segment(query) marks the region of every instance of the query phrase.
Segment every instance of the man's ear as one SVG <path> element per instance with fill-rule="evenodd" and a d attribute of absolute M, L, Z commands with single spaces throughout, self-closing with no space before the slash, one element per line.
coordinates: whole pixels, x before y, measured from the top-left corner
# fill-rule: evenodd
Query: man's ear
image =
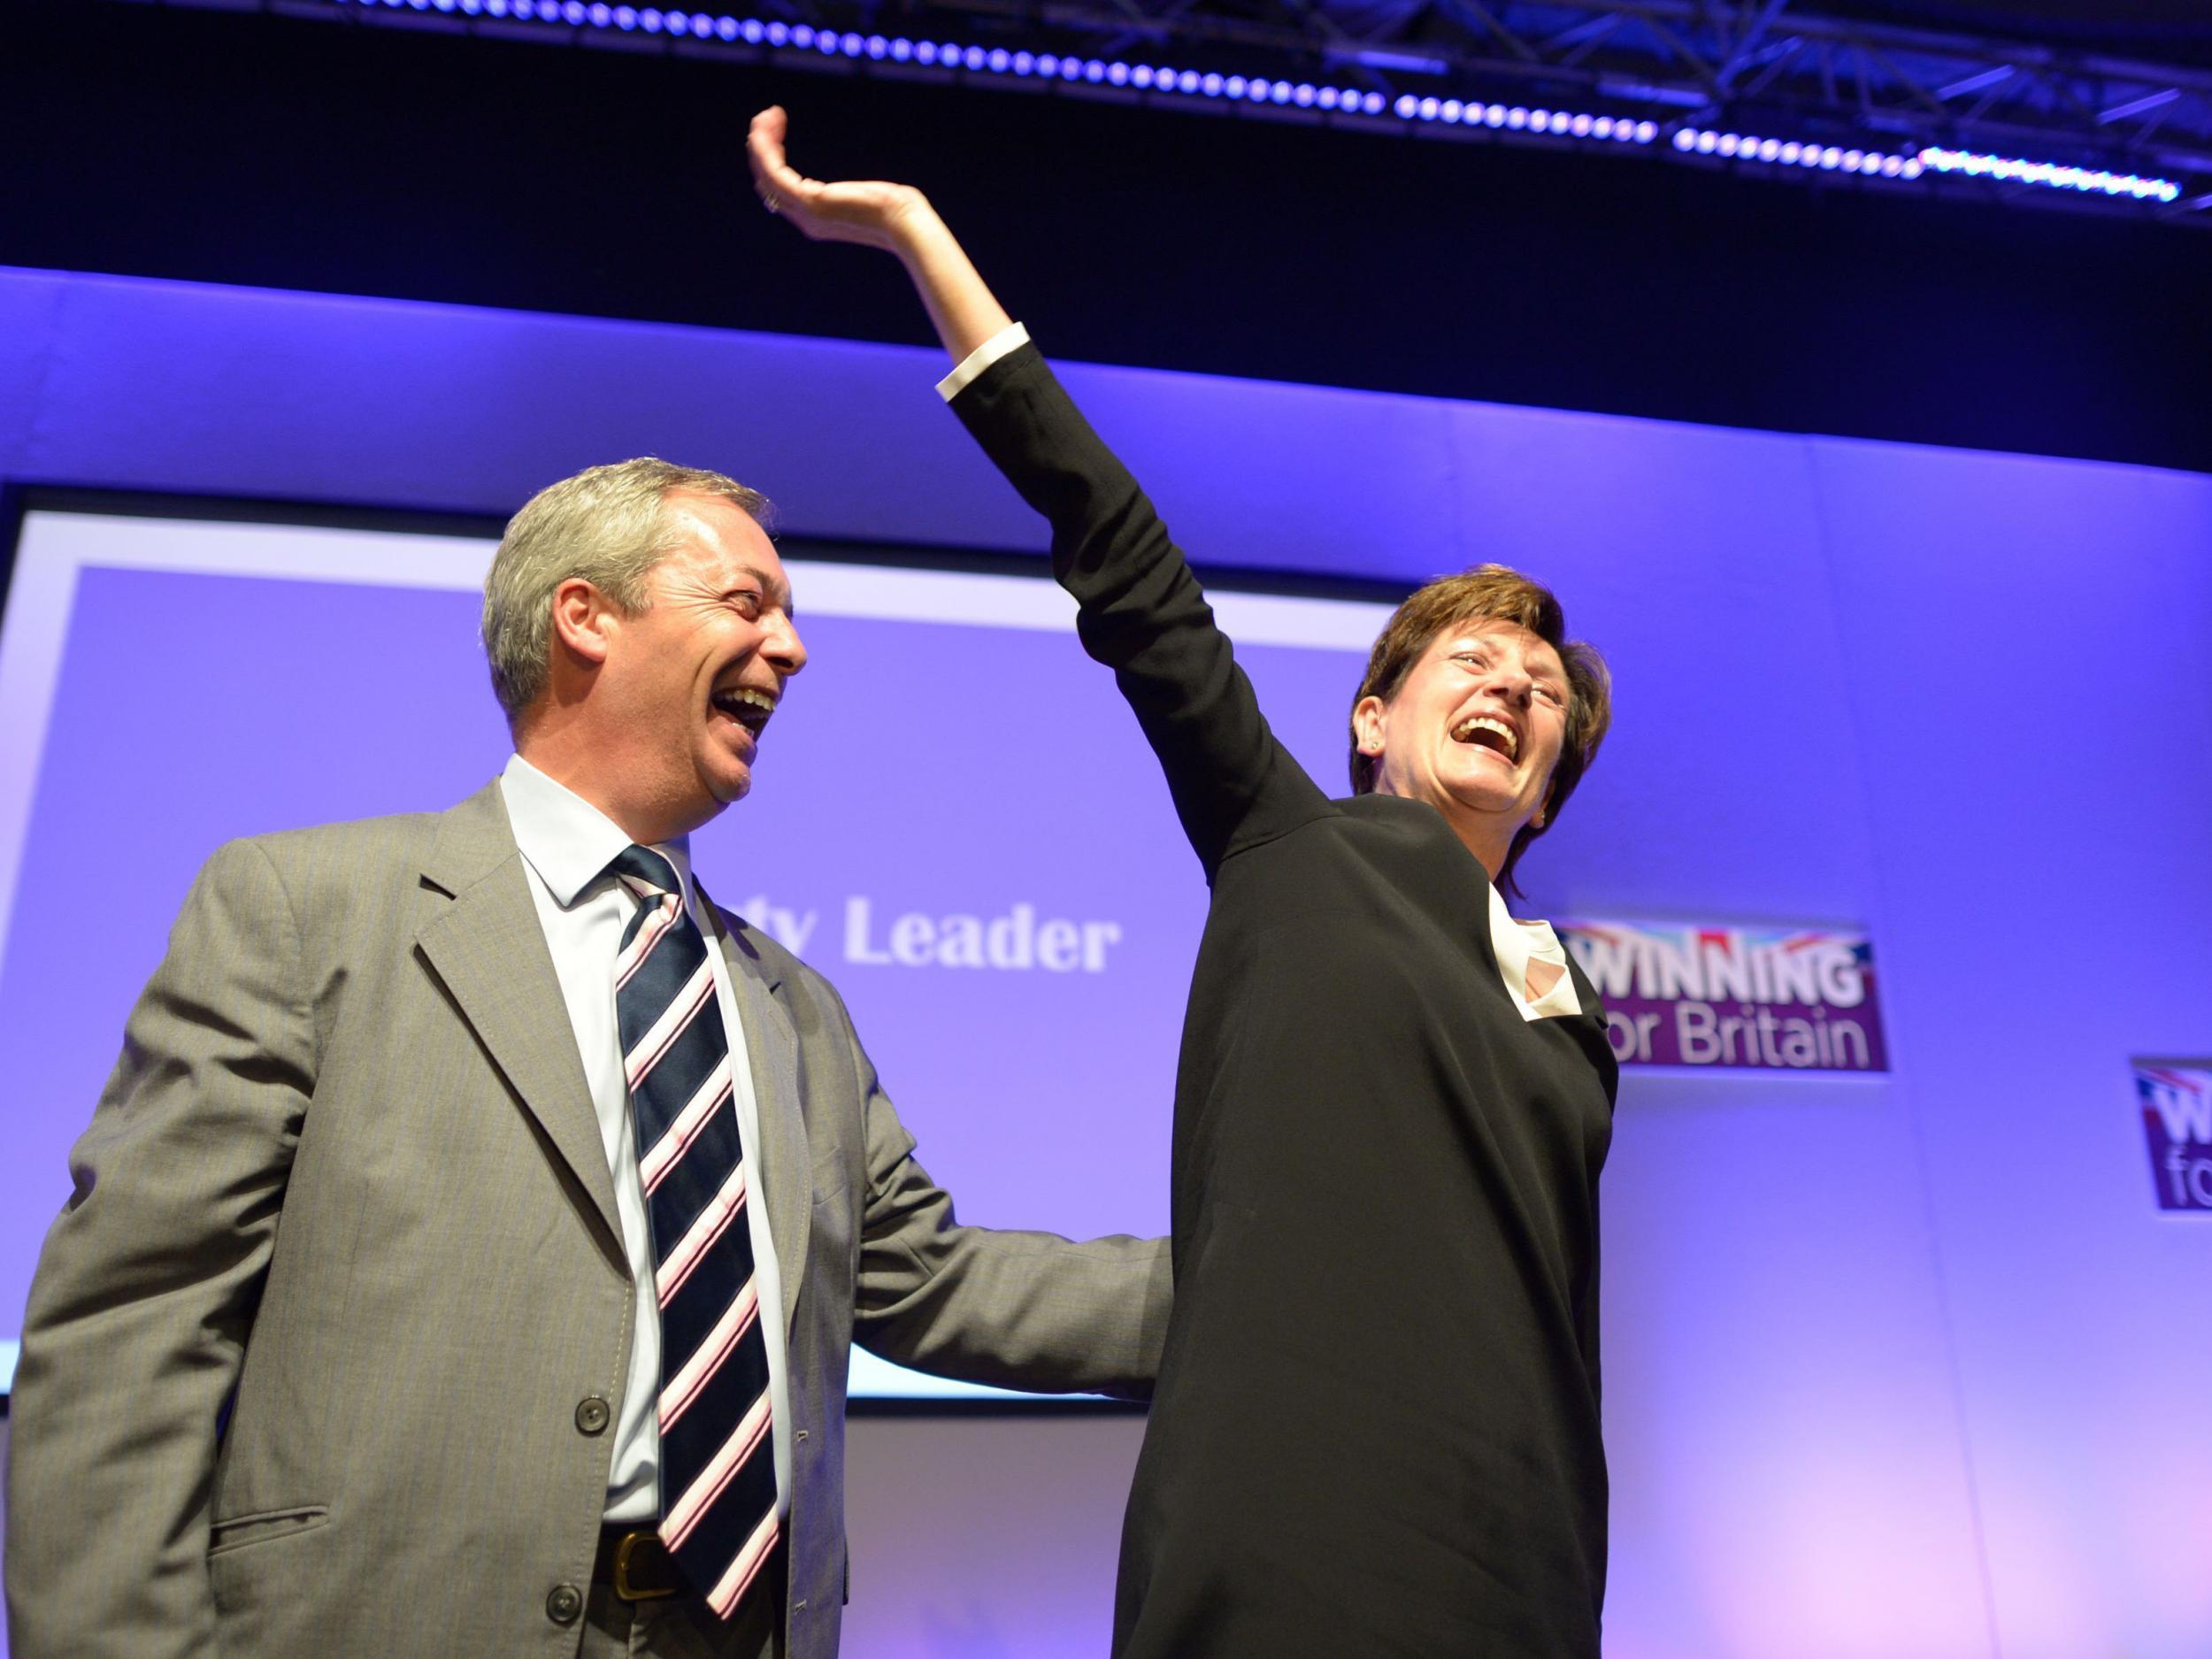
<path fill-rule="evenodd" d="M 620 614 L 602 591 L 586 579 L 572 577 L 557 586 L 550 605 L 555 648 L 570 655 L 580 665 L 596 669 L 605 663 L 614 626 Z"/>
<path fill-rule="evenodd" d="M 1353 710 L 1352 721 L 1356 744 L 1360 753 L 1370 757 L 1379 757 L 1383 751 L 1387 723 L 1387 705 L 1379 696 L 1370 695 L 1360 700 Z"/>

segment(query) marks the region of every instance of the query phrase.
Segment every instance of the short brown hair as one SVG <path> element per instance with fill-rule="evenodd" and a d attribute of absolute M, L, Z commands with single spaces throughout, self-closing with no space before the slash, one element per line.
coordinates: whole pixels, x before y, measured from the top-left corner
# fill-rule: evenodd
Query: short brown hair
<path fill-rule="evenodd" d="M 1541 812 L 1548 828 L 1593 761 L 1610 724 L 1610 674 L 1601 655 L 1587 643 L 1567 639 L 1563 608 L 1549 589 L 1506 566 L 1489 564 L 1431 581 L 1404 600 L 1377 638 L 1352 708 L 1371 696 L 1387 702 L 1394 697 L 1417 662 L 1441 633 L 1473 620 L 1511 623 L 1536 635 L 1558 652 L 1568 679 L 1565 739 Z M 1362 753 L 1355 725 L 1350 756 L 1350 780 L 1354 795 L 1371 794 L 1376 787 L 1377 758 Z M 1517 832 L 1497 879 L 1504 891 L 1518 893 L 1511 875 L 1524 850 L 1543 830 L 1532 822 Z"/>
<path fill-rule="evenodd" d="M 721 473 L 645 457 L 588 469 L 542 488 L 510 520 L 486 580 L 481 632 L 495 689 L 511 726 L 544 691 L 549 679 L 552 596 L 562 582 L 575 577 L 588 580 L 628 615 L 647 608 L 646 574 L 672 547 L 671 525 L 664 506 L 669 492 L 680 490 L 725 498 L 766 527 L 772 511 L 765 495 Z"/>

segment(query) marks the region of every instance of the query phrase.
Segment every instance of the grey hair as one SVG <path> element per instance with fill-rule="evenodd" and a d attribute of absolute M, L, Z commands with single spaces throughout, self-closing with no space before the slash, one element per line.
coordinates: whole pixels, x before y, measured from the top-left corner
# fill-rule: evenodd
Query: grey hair
<path fill-rule="evenodd" d="M 485 580 L 481 633 L 495 691 L 512 726 L 546 689 L 549 680 L 552 595 L 563 582 L 577 578 L 590 582 L 627 615 L 648 608 L 647 573 L 673 547 L 672 532 L 663 505 L 669 491 L 682 490 L 721 497 L 766 527 L 772 509 L 765 495 L 723 474 L 646 457 L 587 469 L 540 490 L 509 521 Z"/>

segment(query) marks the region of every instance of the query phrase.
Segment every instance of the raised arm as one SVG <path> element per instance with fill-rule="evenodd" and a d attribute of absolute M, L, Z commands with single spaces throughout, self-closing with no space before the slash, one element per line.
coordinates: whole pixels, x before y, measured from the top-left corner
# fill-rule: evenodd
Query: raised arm
<path fill-rule="evenodd" d="M 1035 349 L 1026 343 L 942 220 L 918 189 L 887 182 L 821 182 L 792 169 L 785 153 L 786 116 L 774 108 L 754 119 L 748 150 L 761 199 L 811 239 L 850 242 L 892 253 L 904 264 L 952 360 L 972 377 L 951 399 L 956 413 L 1025 499 L 1051 523 L 1055 575 L 1079 601 L 1079 632 L 1088 654 L 1113 669 L 1165 772 L 1182 823 L 1210 879 L 1224 858 L 1243 847 L 1272 838 L 1328 810 L 1325 797 L 1272 735 L 1195 579 L 1143 492 L 1081 415 Z"/>

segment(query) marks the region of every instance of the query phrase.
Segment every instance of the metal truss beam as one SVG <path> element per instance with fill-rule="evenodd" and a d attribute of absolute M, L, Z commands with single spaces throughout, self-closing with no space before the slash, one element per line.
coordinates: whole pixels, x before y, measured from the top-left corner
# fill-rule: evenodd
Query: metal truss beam
<path fill-rule="evenodd" d="M 2046 163 L 2039 179 L 2001 167 L 1906 173 L 1916 186 L 2044 205 L 2089 205 L 2048 183 L 2052 167 L 2164 178 L 2178 187 L 2170 202 L 2126 209 L 2212 229 L 2212 70 L 2129 60 L 2034 43 L 1913 29 L 1832 16 L 1789 0 L 751 0 L 747 15 L 826 39 L 893 35 L 1029 54 L 1061 54 L 1248 79 L 1330 80 L 1370 95 L 1363 113 L 1505 102 L 1707 134 L 1723 129 L 1810 150 L 1842 147 L 1912 157 L 1938 150 Z M 729 26 L 721 0 L 699 12 L 525 0 L 172 0 L 168 2 L 542 36 L 609 27 L 602 14 L 627 16 L 620 28 L 661 29 L 663 17 L 686 19 L 664 39 L 667 50 L 698 50 L 706 17 Z M 1343 121 L 1355 106 L 1332 91 L 1324 105 L 1268 111 L 1285 119 Z M 1719 153 L 1685 142 L 1654 149 L 1705 165 L 1734 165 L 1733 137 Z M 973 79 L 949 50 L 939 72 L 956 81 Z"/>

